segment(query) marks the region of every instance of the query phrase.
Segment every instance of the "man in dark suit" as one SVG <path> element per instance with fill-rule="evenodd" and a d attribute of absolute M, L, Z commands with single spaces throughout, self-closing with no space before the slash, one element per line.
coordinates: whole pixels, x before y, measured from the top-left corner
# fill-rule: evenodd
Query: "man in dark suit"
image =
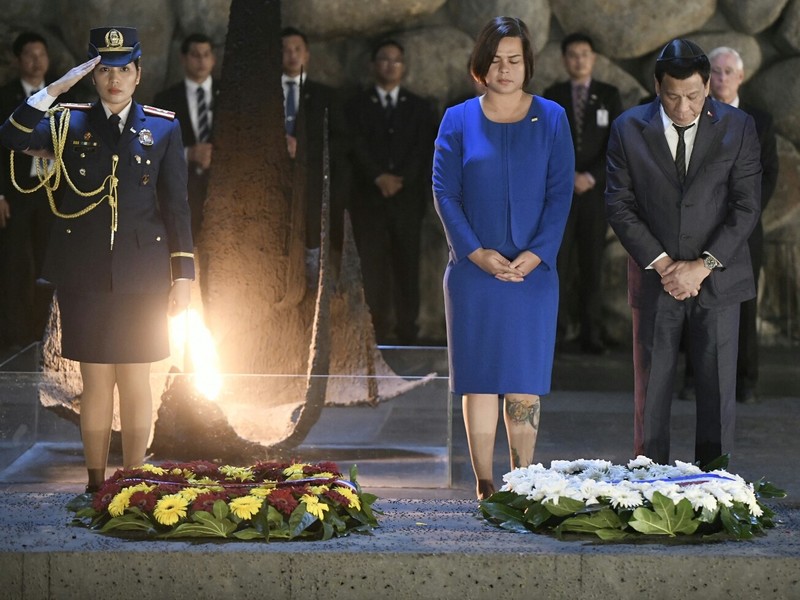
<path fill-rule="evenodd" d="M 219 93 L 219 83 L 213 80 L 212 72 L 216 63 L 213 41 L 209 36 L 199 33 L 194 33 L 185 38 L 181 46 L 181 61 L 185 76 L 185 80 L 157 94 L 154 100 L 155 105 L 174 112 L 180 124 L 188 165 L 188 196 L 191 213 L 192 234 L 196 244 L 201 229 L 203 218 L 203 208 L 206 200 L 213 150 L 213 112 L 216 98 Z"/>
<path fill-rule="evenodd" d="M 428 102 L 400 86 L 405 72 L 404 48 L 396 40 L 383 40 L 373 49 L 372 63 L 375 85 L 357 94 L 348 105 L 347 112 L 353 144 L 354 191 L 351 203 L 351 213 L 362 267 L 366 299 L 371 311 L 378 343 L 396 341 L 402 344 L 414 344 L 417 338 L 417 319 L 420 299 L 419 280 L 420 229 L 426 201 L 429 197 L 433 141 L 436 135 L 432 109 Z M 393 312 L 396 331 L 391 330 Z"/>
<path fill-rule="evenodd" d="M 565 108 L 571 128 L 575 152 L 576 164 L 573 201 L 558 260 L 558 268 L 561 280 L 559 320 L 559 332 L 562 337 L 567 335 L 570 301 L 577 297 L 580 328 L 581 349 L 585 352 L 601 353 L 605 350 L 602 322 L 602 265 L 607 227 L 604 203 L 606 149 L 611 122 L 622 112 L 621 98 L 617 87 L 593 79 L 592 74 L 596 57 L 592 39 L 583 33 L 575 33 L 565 37 L 561 42 L 562 58 L 570 80 L 554 84 L 545 91 L 544 96 L 557 102 Z M 577 272 L 573 272 L 569 267 L 573 254 L 577 261 Z"/>
<path fill-rule="evenodd" d="M 308 40 L 305 33 L 293 27 L 287 27 L 282 30 L 282 74 L 281 81 L 284 92 L 285 120 L 287 148 L 291 157 L 302 161 L 301 166 L 305 172 L 304 182 L 305 218 L 306 271 L 308 287 L 316 287 L 319 269 L 321 218 L 321 205 L 323 190 L 323 145 L 325 129 L 324 123 L 326 111 L 328 115 L 330 186 L 330 222 L 331 248 L 337 255 L 342 243 L 344 202 L 344 156 L 346 152 L 344 145 L 346 136 L 343 111 L 337 91 L 333 88 L 308 77 L 308 66 L 311 56 Z"/>
<path fill-rule="evenodd" d="M 635 388 L 634 454 L 644 454 L 661 464 L 670 461 L 670 411 L 680 336 L 685 321 L 688 327 L 690 358 L 696 375 L 697 405 L 695 459 L 704 465 L 733 449 L 739 303 L 756 296 L 747 240 L 759 217 L 761 184 L 760 150 L 754 120 L 744 112 L 708 97 L 710 64 L 702 50 L 689 40 L 677 39 L 667 44 L 656 61 L 655 81 L 658 97 L 651 103 L 629 109 L 613 123 L 608 148 L 606 203 L 609 222 L 629 254 L 628 287 L 633 316 Z"/>
<path fill-rule="evenodd" d="M 31 194 L 22 194 L 15 188 L 13 180 L 23 189 L 32 189 L 39 184 L 32 157 L 19 153 L 15 154 L 14 180 L 10 173 L 10 152 L 4 148 L 0 151 L 0 345 L 21 346 L 42 338 L 49 312 L 52 290 L 47 286 L 35 284 L 41 272 L 53 217 L 46 194 L 43 189 Z M 0 122 L 4 121 L 25 99 L 46 85 L 45 77 L 49 67 L 48 49 L 46 40 L 36 32 L 23 32 L 14 40 L 12 48 L 20 76 L 0 88 Z"/>
<path fill-rule="evenodd" d="M 740 55 L 734 48 L 718 47 L 707 54 L 711 65 L 710 88 L 712 97 L 719 101 L 742 109 L 753 117 L 760 142 L 762 174 L 761 185 L 761 212 L 762 216 L 776 187 L 779 167 L 776 137 L 771 115 L 740 101 L 739 88 L 744 79 L 744 66 Z M 759 367 L 757 324 L 757 297 L 741 303 L 737 368 L 736 398 L 738 402 L 753 403 L 757 401 L 756 389 Z M 748 241 L 755 284 L 757 290 L 763 255 L 763 228 L 760 218 Z M 695 399 L 694 378 L 687 360 L 686 378 L 680 397 L 686 399 Z"/>

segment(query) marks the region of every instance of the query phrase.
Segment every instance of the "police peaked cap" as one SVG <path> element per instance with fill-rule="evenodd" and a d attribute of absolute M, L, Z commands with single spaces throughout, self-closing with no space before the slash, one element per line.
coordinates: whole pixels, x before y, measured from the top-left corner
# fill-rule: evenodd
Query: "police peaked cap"
<path fill-rule="evenodd" d="M 136 29 L 131 27 L 99 27 L 90 30 L 88 53 L 90 59 L 101 55 L 100 64 L 119 67 L 129 64 L 141 56 L 141 48 Z"/>

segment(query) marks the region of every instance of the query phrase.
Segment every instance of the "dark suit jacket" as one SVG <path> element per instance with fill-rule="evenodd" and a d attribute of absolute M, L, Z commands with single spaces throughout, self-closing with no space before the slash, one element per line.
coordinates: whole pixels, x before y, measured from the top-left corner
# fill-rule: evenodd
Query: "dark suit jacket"
<path fill-rule="evenodd" d="M 777 141 L 772 116 L 766 112 L 742 102 L 739 108 L 752 116 L 754 120 L 761 148 L 762 177 L 761 182 L 761 206 L 762 216 L 776 188 L 779 170 L 779 159 L 777 151 Z M 751 237 L 760 245 L 764 235 L 760 219 Z M 751 243 L 751 253 L 754 247 Z"/>
<path fill-rule="evenodd" d="M 67 184 L 61 203 L 61 213 L 75 214 L 96 201 L 98 206 L 79 218 L 57 218 L 52 231 L 43 276 L 61 288 L 85 292 L 114 290 L 120 293 L 166 293 L 173 279 L 194 277 L 193 249 L 186 192 L 186 165 L 180 131 L 176 122 L 165 116 L 158 115 L 134 102 L 118 144 L 113 141 L 101 103 L 72 107 L 63 157 L 66 170 L 77 189 L 85 192 L 103 188 L 101 192 L 89 197 L 78 194 Z M 23 103 L 0 128 L 0 143 L 19 151 L 27 148 L 53 150 L 49 120 L 43 112 Z M 106 195 L 110 187 L 104 181 L 112 173 L 113 155 L 118 157 L 115 175 L 118 180 L 118 225 L 111 251 L 112 212 Z"/>
<path fill-rule="evenodd" d="M 748 249 L 746 242 L 759 217 L 761 188 L 760 150 L 753 118 L 742 111 L 708 98 L 702 111 L 684 185 L 680 184 L 664 132 L 659 100 L 632 108 L 624 113 L 613 123 L 608 149 L 608 166 L 606 200 L 608 221 L 631 257 L 628 270 L 629 301 L 635 308 L 654 308 L 663 291 L 657 271 L 644 269 L 664 251 L 674 260 L 694 260 L 707 251 L 723 264 L 724 268 L 715 270 L 703 284 L 698 299 L 701 306 L 708 308 L 738 303 L 756 296 Z"/>
<path fill-rule="evenodd" d="M 580 136 L 580 144 L 578 144 L 578 134 L 574 118 L 574 110 L 572 98 L 571 82 L 567 81 L 554 84 L 543 93 L 544 97 L 553 100 L 565 108 L 572 133 L 572 137 L 575 150 L 575 171 L 580 172 L 590 172 L 596 181 L 595 189 L 601 196 L 605 186 L 606 152 L 611 124 L 622 112 L 622 102 L 618 89 L 611 85 L 592 79 L 589 88 L 583 122 L 584 126 Z M 598 111 L 608 111 L 608 120 L 606 125 L 598 125 Z"/>
<path fill-rule="evenodd" d="M 154 99 L 154 105 L 174 112 L 177 120 L 180 124 L 181 134 L 184 147 L 194 146 L 197 142 L 196 136 L 192 124 L 186 94 L 186 85 L 184 80 L 157 94 Z M 192 213 L 192 230 L 195 237 L 199 234 L 203 208 L 206 199 L 208 184 L 210 176 L 210 169 L 200 170 L 198 163 L 188 163 L 188 180 L 187 185 L 189 202 Z M 220 91 L 219 84 L 213 79 L 211 106 L 212 110 Z M 214 123 L 212 118 L 211 129 L 211 141 L 213 141 L 214 131 Z"/>
<path fill-rule="evenodd" d="M 391 121 L 387 122 L 381 102 L 373 86 L 356 95 L 348 104 L 346 113 L 352 137 L 352 151 L 355 183 L 357 192 L 354 202 L 383 201 L 382 195 L 374 182 L 381 173 L 390 173 L 404 177 L 403 186 L 396 199 L 407 203 L 408 209 L 416 211 L 422 216 L 426 198 L 430 197 L 432 153 L 436 134 L 432 108 L 426 100 L 401 87 Z"/>
<path fill-rule="evenodd" d="M 342 105 L 336 90 L 329 86 L 306 78 L 302 85 L 295 133 L 298 143 L 296 159 L 303 160 L 306 173 L 305 181 L 306 217 L 306 247 L 315 248 L 319 246 L 321 221 L 320 214 L 323 189 L 323 151 L 325 110 L 328 111 L 329 151 L 331 186 L 331 217 L 332 241 L 337 247 L 341 242 L 341 222 L 344 204 L 343 176 L 346 150 L 345 145 L 347 134 Z"/>

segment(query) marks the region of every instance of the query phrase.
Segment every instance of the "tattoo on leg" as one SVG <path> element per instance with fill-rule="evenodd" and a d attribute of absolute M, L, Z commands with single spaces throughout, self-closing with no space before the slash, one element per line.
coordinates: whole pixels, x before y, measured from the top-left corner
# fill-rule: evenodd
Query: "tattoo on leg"
<path fill-rule="evenodd" d="M 513 422 L 519 424 L 527 422 L 535 429 L 538 429 L 540 417 L 540 403 L 538 399 L 532 403 L 522 400 L 506 397 L 506 411 Z"/>
<path fill-rule="evenodd" d="M 512 468 L 518 468 L 522 466 L 518 450 L 512 446 L 511 450 L 512 462 Z"/>

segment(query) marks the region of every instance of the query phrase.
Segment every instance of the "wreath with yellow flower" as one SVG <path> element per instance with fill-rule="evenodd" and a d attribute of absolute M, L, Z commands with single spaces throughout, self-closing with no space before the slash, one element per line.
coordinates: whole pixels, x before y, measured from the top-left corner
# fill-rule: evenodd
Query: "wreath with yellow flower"
<path fill-rule="evenodd" d="M 75 513 L 73 523 L 104 533 L 132 532 L 140 536 L 156 538 L 232 538 L 242 540 L 328 539 L 353 532 L 368 533 L 378 525 L 372 506 L 377 496 L 363 492 L 358 483 L 355 465 L 350 472 L 350 479 L 346 481 L 335 463 L 325 462 L 316 464 L 263 462 L 247 467 L 218 465 L 204 460 L 184 463 L 145 464 L 133 470 L 118 470 L 95 494 L 82 494 L 71 501 L 67 508 Z"/>

